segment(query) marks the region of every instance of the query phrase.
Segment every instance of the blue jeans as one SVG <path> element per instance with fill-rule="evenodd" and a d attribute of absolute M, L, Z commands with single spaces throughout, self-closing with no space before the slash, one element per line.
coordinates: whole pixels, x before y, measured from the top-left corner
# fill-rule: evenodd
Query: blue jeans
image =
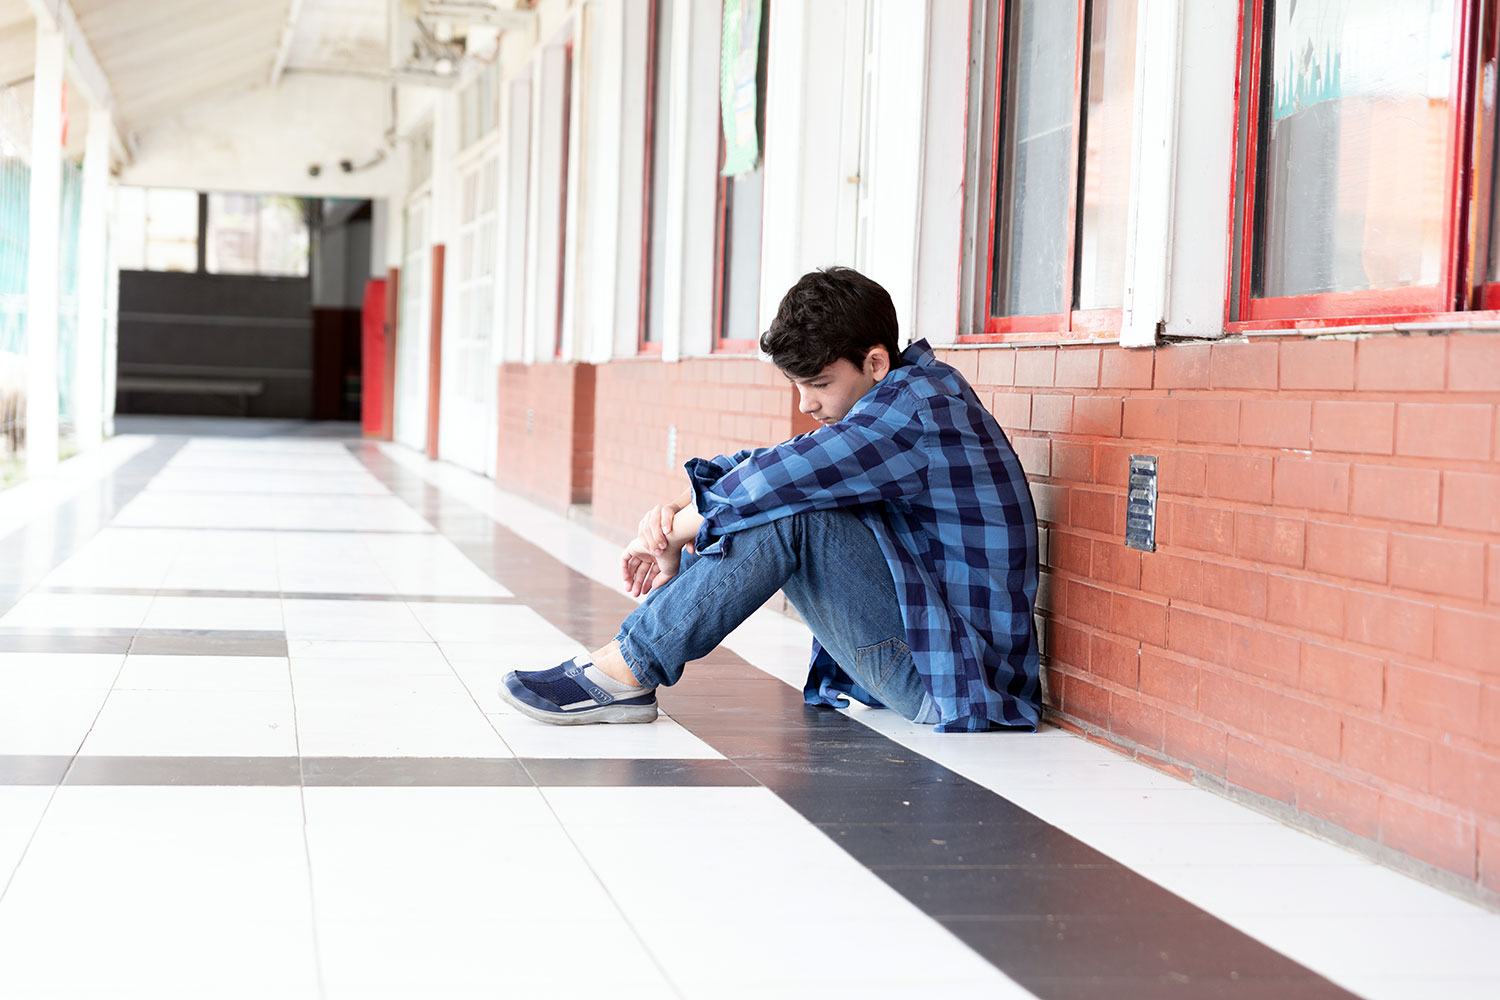
<path fill-rule="evenodd" d="M 892 575 L 872 531 L 845 509 L 797 513 L 732 535 L 727 556 L 685 554 L 678 576 L 648 596 L 622 624 L 616 640 L 635 677 L 645 686 L 670 685 L 679 681 L 686 663 L 707 655 L 733 630 L 781 589 L 823 646 L 849 675 L 886 705 L 911 721 L 937 721 L 938 715 L 912 662 Z"/>

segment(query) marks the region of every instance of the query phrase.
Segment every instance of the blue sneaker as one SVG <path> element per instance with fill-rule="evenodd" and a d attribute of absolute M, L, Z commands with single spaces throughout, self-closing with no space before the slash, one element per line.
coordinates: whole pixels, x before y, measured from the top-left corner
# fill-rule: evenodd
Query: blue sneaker
<path fill-rule="evenodd" d="M 658 706 L 654 688 L 627 688 L 606 677 L 599 670 L 589 670 L 592 664 L 575 658 L 547 670 L 535 671 L 513 671 L 505 675 L 498 692 L 501 698 L 521 713 L 535 720 L 556 725 L 573 725 L 597 723 L 651 723 L 658 717 Z M 623 690 L 614 694 L 604 687 L 604 683 Z"/>

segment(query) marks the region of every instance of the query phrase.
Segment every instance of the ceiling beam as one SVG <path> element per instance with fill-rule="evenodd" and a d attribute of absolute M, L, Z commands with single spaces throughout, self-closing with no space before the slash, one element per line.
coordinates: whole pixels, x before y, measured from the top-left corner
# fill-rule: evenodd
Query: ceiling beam
<path fill-rule="evenodd" d="M 270 73 L 269 84 L 273 88 L 277 86 L 287 63 L 303 4 L 303 0 L 290 0 L 289 6 L 276 56 Z"/>
<path fill-rule="evenodd" d="M 536 21 L 537 17 L 535 10 L 501 10 L 489 4 L 472 2 L 445 2 L 441 0 L 425 0 L 421 8 L 421 15 L 425 17 L 442 18 L 465 24 L 477 24 L 494 27 L 502 30 L 530 28 Z"/>
<path fill-rule="evenodd" d="M 134 153 L 133 147 L 127 140 L 128 131 L 122 127 L 121 117 L 110 83 L 77 19 L 69 0 L 27 0 L 39 28 L 59 32 L 63 37 L 64 48 L 74 76 L 92 105 L 112 112 L 111 153 L 123 163 L 129 163 Z"/>

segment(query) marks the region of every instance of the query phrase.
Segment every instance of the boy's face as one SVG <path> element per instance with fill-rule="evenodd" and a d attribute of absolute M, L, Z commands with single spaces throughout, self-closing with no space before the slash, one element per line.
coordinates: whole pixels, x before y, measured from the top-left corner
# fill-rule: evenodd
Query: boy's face
<path fill-rule="evenodd" d="M 841 357 L 813 377 L 792 379 L 799 389 L 799 410 L 824 424 L 833 423 L 844 418 L 855 403 L 890 372 L 888 353 L 885 348 L 877 347 L 869 350 L 862 368 Z"/>

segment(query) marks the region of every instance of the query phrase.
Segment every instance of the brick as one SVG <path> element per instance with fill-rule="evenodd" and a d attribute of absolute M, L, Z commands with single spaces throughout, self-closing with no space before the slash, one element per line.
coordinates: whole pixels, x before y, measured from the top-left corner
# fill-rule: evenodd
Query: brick
<path fill-rule="evenodd" d="M 1305 522 L 1300 519 L 1254 514 L 1242 511 L 1235 514 L 1235 554 L 1246 560 L 1300 568 L 1305 560 Z"/>
<path fill-rule="evenodd" d="M 1082 576 L 1090 574 L 1092 541 L 1084 536 L 1055 529 L 1050 534 L 1050 545 L 1051 567 Z"/>
<path fill-rule="evenodd" d="M 1500 337 L 1493 335 L 1467 335 L 1453 334 L 1448 337 L 1447 389 L 1453 392 L 1500 392 Z"/>
<path fill-rule="evenodd" d="M 1300 686 L 1305 690 L 1355 706 L 1375 710 L 1381 709 L 1384 699 L 1385 665 L 1382 659 L 1350 651 L 1346 649 L 1303 641 L 1301 648 Z"/>
<path fill-rule="evenodd" d="M 1032 400 L 1032 426 L 1034 430 L 1053 432 L 1067 432 L 1071 430 L 1073 397 L 1069 395 L 1047 394 L 1036 394 Z"/>
<path fill-rule="evenodd" d="M 1001 390 L 994 393 L 991 400 L 990 411 L 1002 428 L 1008 430 L 1030 430 L 1031 394 L 1022 392 L 1013 392 Z"/>
<path fill-rule="evenodd" d="M 1387 846 L 1417 859 L 1457 873 L 1468 879 L 1473 879 L 1477 852 L 1477 831 L 1473 822 L 1421 807 L 1387 793 L 1381 798 L 1380 817 L 1380 840 Z"/>
<path fill-rule="evenodd" d="M 1227 565 L 1213 561 L 1205 561 L 1203 568 L 1203 603 L 1222 610 L 1255 618 L 1264 618 L 1267 608 L 1267 578 L 1265 572 Z"/>
<path fill-rule="evenodd" d="M 977 360 L 976 383 L 987 386 L 1009 386 L 1014 384 L 1017 352 L 1011 349 L 988 348 L 977 351 Z"/>
<path fill-rule="evenodd" d="M 1302 341 L 1283 341 L 1280 345 L 1279 381 L 1281 390 L 1353 390 L 1354 384 L 1355 342 L 1321 338 Z"/>
<path fill-rule="evenodd" d="M 1256 457 L 1239 454 L 1212 454 L 1208 456 L 1206 493 L 1210 496 L 1255 503 L 1270 504 L 1273 494 L 1273 462 L 1271 458 Z"/>
<path fill-rule="evenodd" d="M 1138 697 L 1112 692 L 1110 698 L 1110 730 L 1131 740 L 1142 746 L 1160 750 L 1163 744 L 1164 714 L 1161 709 L 1142 703 Z"/>
<path fill-rule="evenodd" d="M 1178 400 L 1156 397 L 1136 397 L 1123 399 L 1122 433 L 1125 438 L 1148 440 L 1175 441 L 1178 428 Z"/>
<path fill-rule="evenodd" d="M 1226 735 L 1223 730 L 1167 711 L 1164 721 L 1164 752 L 1216 775 L 1222 775 L 1225 769 L 1226 751 Z"/>
<path fill-rule="evenodd" d="M 1054 382 L 1054 374 L 1056 350 L 1049 348 L 1027 349 L 1015 351 L 1014 384 L 1018 386 L 1052 386 Z"/>
<path fill-rule="evenodd" d="M 1438 608 L 1435 615 L 1434 657 L 1440 661 L 1466 670 L 1500 677 L 1500 613 L 1493 611 L 1476 612 L 1451 608 Z"/>
<path fill-rule="evenodd" d="M 1059 387 L 1097 388 L 1099 384 L 1101 350 L 1097 348 L 1060 348 L 1057 353 L 1055 364 L 1055 375 L 1054 384 Z"/>
<path fill-rule="evenodd" d="M 1031 483 L 1030 487 L 1038 518 L 1043 521 L 1055 524 L 1068 524 L 1069 491 L 1066 487 L 1054 484 Z"/>
<path fill-rule="evenodd" d="M 1174 345 L 1156 348 L 1154 387 L 1158 389 L 1210 388 L 1210 344 L 1194 345 Z"/>
<path fill-rule="evenodd" d="M 1447 340 L 1445 336 L 1420 337 L 1402 336 L 1375 336 L 1357 341 L 1355 387 L 1361 391 L 1376 390 L 1434 391 L 1444 389 Z"/>
<path fill-rule="evenodd" d="M 1438 732 L 1472 736 L 1478 733 L 1480 690 L 1479 682 L 1413 666 L 1391 663 L 1387 667 L 1387 712 L 1416 725 L 1429 727 Z"/>
<path fill-rule="evenodd" d="M 1182 441 L 1189 442 L 1232 444 L 1237 443 L 1240 418 L 1238 400 L 1189 399 L 1180 401 L 1178 438 Z"/>
<path fill-rule="evenodd" d="M 1234 534 L 1235 512 L 1226 509 L 1209 507 L 1174 500 L 1170 505 L 1170 545 L 1230 555 L 1234 549 Z"/>
<path fill-rule="evenodd" d="M 1264 725 L 1266 700 L 1264 689 L 1211 671 L 1202 671 L 1199 680 L 1199 709 L 1207 717 L 1244 732 L 1259 733 Z"/>
<path fill-rule="evenodd" d="M 1273 480 L 1273 495 L 1276 506 L 1339 512 L 1347 512 L 1349 504 L 1351 469 L 1350 464 L 1282 458 L 1276 458 Z"/>
<path fill-rule="evenodd" d="M 1437 524 L 1439 517 L 1439 474 L 1438 470 L 1359 465 L 1355 467 L 1352 478 L 1350 512 L 1358 515 L 1425 524 Z"/>
<path fill-rule="evenodd" d="M 1343 713 L 1293 697 L 1269 695 L 1269 706 L 1266 712 L 1264 735 L 1284 745 L 1337 762 L 1341 756 Z"/>
<path fill-rule="evenodd" d="M 1431 777 L 1433 794 L 1447 801 L 1491 818 L 1500 818 L 1500 747 L 1488 753 L 1471 751 L 1440 742 L 1432 745 Z"/>
<path fill-rule="evenodd" d="M 1344 452 L 1389 455 L 1394 453 L 1395 403 L 1349 402 L 1318 400 L 1313 404 L 1311 438 L 1313 448 L 1320 452 Z"/>
<path fill-rule="evenodd" d="M 1189 496 L 1202 496 L 1207 484 L 1207 456 L 1198 452 L 1172 451 L 1158 455 L 1158 483 L 1159 493 Z"/>
<path fill-rule="evenodd" d="M 1141 588 L 1148 593 L 1194 603 L 1202 603 L 1203 585 L 1203 562 L 1158 552 L 1143 555 L 1142 562 Z"/>
<path fill-rule="evenodd" d="M 952 349 L 941 352 L 937 352 L 940 360 L 954 368 L 962 374 L 967 382 L 972 386 L 980 384 L 979 373 L 979 359 L 985 349 Z"/>
<path fill-rule="evenodd" d="M 1093 468 L 1094 454 L 1091 445 L 1054 439 L 1052 443 L 1052 476 L 1072 482 L 1090 483 L 1094 481 Z"/>
<path fill-rule="evenodd" d="M 1262 389 L 1275 390 L 1278 384 L 1278 346 L 1275 342 L 1263 343 L 1219 343 L 1211 346 L 1211 383 L 1216 388 Z"/>
<path fill-rule="evenodd" d="M 1200 673 L 1199 669 L 1182 661 L 1152 650 L 1140 650 L 1138 657 L 1138 670 L 1139 688 L 1141 692 L 1190 709 L 1197 705 Z"/>
<path fill-rule="evenodd" d="M 1101 629 L 1110 629 L 1110 592 L 1076 581 L 1067 581 L 1064 586 L 1065 610 L 1068 617 L 1076 621 Z"/>
<path fill-rule="evenodd" d="M 1078 720 L 1102 726 L 1107 724 L 1109 708 L 1109 694 L 1107 690 L 1076 675 L 1068 674 L 1062 689 L 1062 702 L 1064 711 Z"/>
<path fill-rule="evenodd" d="M 1488 548 L 1488 572 L 1487 599 L 1489 603 L 1500 604 L 1500 544 L 1490 544 Z"/>
<path fill-rule="evenodd" d="M 1270 621 L 1341 638 L 1344 628 L 1344 592 L 1342 588 L 1292 577 L 1273 575 L 1268 577 L 1268 601 L 1267 616 Z"/>
<path fill-rule="evenodd" d="M 1133 448 L 1122 446 L 1109 446 L 1101 445 L 1098 449 L 1095 471 L 1095 479 L 1097 483 L 1124 487 L 1128 481 L 1130 456 L 1138 452 Z M 1158 516 L 1160 520 L 1161 514 L 1159 505 Z"/>
<path fill-rule="evenodd" d="M 1483 404 L 1437 403 L 1402 403 L 1397 406 L 1396 427 L 1396 450 L 1398 454 L 1417 457 L 1487 460 L 1490 456 L 1492 445 L 1491 435 L 1495 416 L 1495 407 Z"/>
<path fill-rule="evenodd" d="M 1480 716 L 1481 732 L 1489 734 L 1500 733 L 1500 685 L 1492 684 L 1484 684 L 1481 693 Z"/>
<path fill-rule="evenodd" d="M 1331 773 L 1308 762 L 1299 761 L 1297 771 L 1296 806 L 1310 814 L 1327 820 L 1357 835 L 1373 840 L 1378 838 L 1380 793 L 1359 780 L 1353 779 L 1342 773 L 1342 768 L 1336 773 Z"/>
<path fill-rule="evenodd" d="M 1230 735 L 1227 741 L 1226 780 L 1256 793 L 1288 803 L 1294 799 L 1296 787 L 1296 760 L 1272 749 Z"/>
<path fill-rule="evenodd" d="M 1049 661 L 1053 663 L 1066 664 L 1080 671 L 1090 670 L 1090 650 L 1091 636 L 1084 630 L 1050 618 L 1046 624 Z"/>
<path fill-rule="evenodd" d="M 1349 589 L 1345 596 L 1346 638 L 1352 641 L 1425 658 L 1432 656 L 1434 629 L 1434 609 L 1431 605 L 1384 595 Z"/>
<path fill-rule="evenodd" d="M 1167 643 L 1167 605 L 1116 593 L 1111 595 L 1111 613 L 1110 626 L 1114 632 L 1158 647 Z"/>
<path fill-rule="evenodd" d="M 1073 410 L 1073 433 L 1116 438 L 1121 437 L 1123 400 L 1118 397 L 1090 396 L 1079 396 L 1074 399 Z"/>
<path fill-rule="evenodd" d="M 1092 635 L 1089 642 L 1089 670 L 1094 675 L 1134 691 L 1139 685 L 1139 666 L 1141 654 L 1138 647 L 1121 643 L 1099 635 Z"/>
<path fill-rule="evenodd" d="M 1167 610 L 1168 635 L 1166 645 L 1171 649 L 1184 655 L 1223 666 L 1227 664 L 1230 632 L 1229 623 L 1216 616 L 1203 615 L 1172 604 Z"/>
<path fill-rule="evenodd" d="M 1045 477 L 1051 475 L 1051 444 L 1048 438 L 1026 435 L 1017 435 L 1010 441 L 1026 475 L 1034 477 Z"/>
<path fill-rule="evenodd" d="M 1384 583 L 1388 577 L 1388 558 L 1389 534 L 1382 530 L 1312 521 L 1306 523 L 1307 568 L 1317 572 L 1371 582 Z"/>
<path fill-rule="evenodd" d="M 1351 715 L 1344 720 L 1343 760 L 1348 764 L 1386 781 L 1419 791 L 1427 791 L 1430 783 L 1431 742 L 1427 739 L 1378 722 L 1367 720 Z"/>
<path fill-rule="evenodd" d="M 1091 575 L 1096 579 L 1133 590 L 1140 588 L 1142 553 L 1119 542 L 1098 540 L 1092 542 L 1092 554 Z"/>
<path fill-rule="evenodd" d="M 1114 388 L 1149 389 L 1152 385 L 1154 366 L 1154 350 L 1117 348 L 1104 349 L 1101 359 L 1100 380 L 1101 387 Z"/>
<path fill-rule="evenodd" d="M 1444 526 L 1493 534 L 1500 533 L 1500 475 L 1444 471 L 1442 475 L 1442 503 L 1441 522 Z"/>
<path fill-rule="evenodd" d="M 1268 630 L 1261 626 L 1248 626 L 1232 622 L 1230 631 L 1229 666 L 1240 672 L 1291 685 L 1295 684 L 1299 674 L 1301 642 L 1297 638 Z"/>
<path fill-rule="evenodd" d="M 1246 400 L 1241 403 L 1240 414 L 1239 440 L 1241 444 L 1284 449 L 1306 449 L 1310 446 L 1312 402 L 1299 400 Z"/>
<path fill-rule="evenodd" d="M 1479 832 L 1479 881 L 1488 891 L 1500 893 L 1500 823 L 1491 828 L 1481 826 Z"/>
<path fill-rule="evenodd" d="M 1076 527 L 1088 528 L 1106 534 L 1114 535 L 1114 518 L 1115 506 L 1113 494 L 1080 489 L 1073 489 L 1069 517 L 1070 523 Z"/>
<path fill-rule="evenodd" d="M 1485 547 L 1482 543 L 1393 533 L 1391 537 L 1390 566 L 1390 583 L 1394 586 L 1417 590 L 1427 593 L 1483 600 L 1485 589 Z"/>

